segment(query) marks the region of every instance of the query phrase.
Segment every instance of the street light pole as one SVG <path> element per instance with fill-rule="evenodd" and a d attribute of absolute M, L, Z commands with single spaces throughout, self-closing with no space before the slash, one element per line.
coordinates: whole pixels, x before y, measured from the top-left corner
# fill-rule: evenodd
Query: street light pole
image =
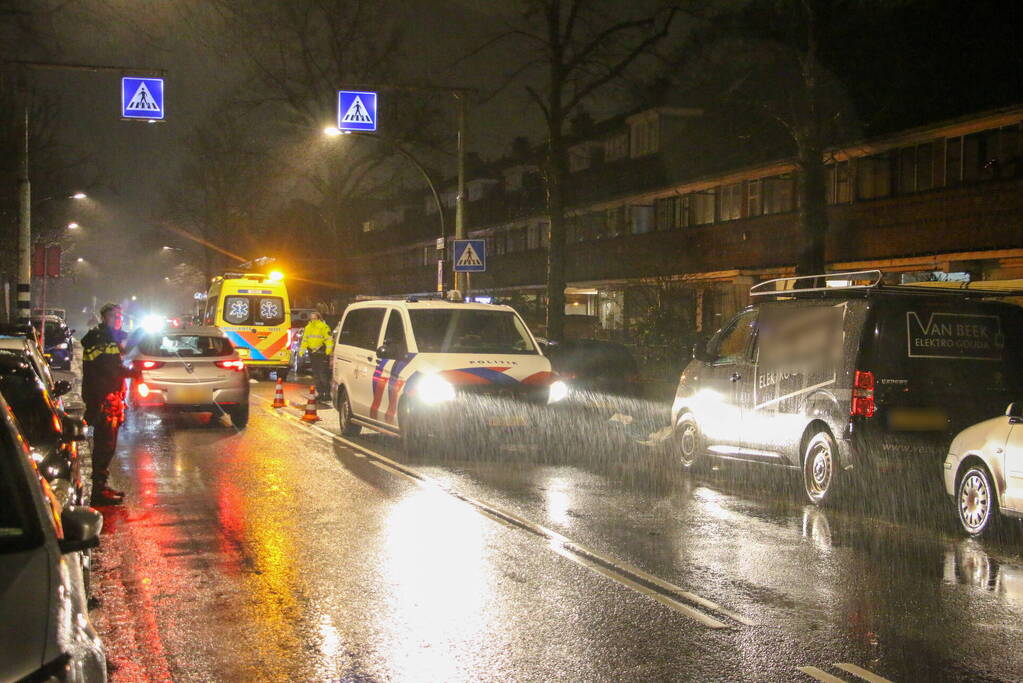
<path fill-rule="evenodd" d="M 18 251 L 19 256 L 17 294 L 17 314 L 19 324 L 29 324 L 31 313 L 31 196 L 28 159 L 29 147 L 29 116 L 27 98 L 22 119 L 23 137 L 18 146 L 19 152 L 18 188 L 19 202 L 19 228 Z"/>
<path fill-rule="evenodd" d="M 456 203 L 455 240 L 465 239 L 465 171 L 466 125 L 466 93 L 457 90 L 454 94 L 458 105 L 458 135 L 457 142 L 458 164 L 458 173 Z M 463 272 L 455 271 L 455 288 L 464 296 L 468 294 L 468 274 Z"/>

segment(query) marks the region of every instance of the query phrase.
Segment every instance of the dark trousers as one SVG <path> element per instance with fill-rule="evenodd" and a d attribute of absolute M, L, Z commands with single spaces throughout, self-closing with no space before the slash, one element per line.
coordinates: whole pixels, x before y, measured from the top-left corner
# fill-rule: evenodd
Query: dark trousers
<path fill-rule="evenodd" d="M 110 466 L 116 450 L 118 435 L 120 426 L 123 421 L 123 403 L 120 395 L 116 395 L 116 399 L 112 397 L 95 404 L 87 405 L 84 416 L 87 423 L 93 426 L 93 443 L 91 460 L 92 466 L 92 491 L 98 491 L 107 485 Z"/>
<path fill-rule="evenodd" d="M 309 351 L 312 372 L 315 382 L 318 398 L 322 400 L 330 400 L 330 378 L 329 359 L 324 349 L 314 351 Z"/>

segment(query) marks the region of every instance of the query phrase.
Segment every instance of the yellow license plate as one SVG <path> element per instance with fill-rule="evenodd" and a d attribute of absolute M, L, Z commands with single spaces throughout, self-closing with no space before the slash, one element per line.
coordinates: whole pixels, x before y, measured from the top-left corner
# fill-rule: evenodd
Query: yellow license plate
<path fill-rule="evenodd" d="M 527 426 L 528 422 L 525 417 L 519 416 L 498 416 L 487 418 L 487 425 L 493 427 L 523 427 Z"/>
<path fill-rule="evenodd" d="M 948 428 L 948 416 L 944 411 L 933 409 L 902 409 L 896 408 L 889 412 L 888 422 L 890 429 L 901 431 L 940 431 Z"/>
<path fill-rule="evenodd" d="M 212 402 L 210 389 L 201 388 L 180 388 L 175 392 L 174 397 L 176 403 L 191 404 L 203 404 Z"/>

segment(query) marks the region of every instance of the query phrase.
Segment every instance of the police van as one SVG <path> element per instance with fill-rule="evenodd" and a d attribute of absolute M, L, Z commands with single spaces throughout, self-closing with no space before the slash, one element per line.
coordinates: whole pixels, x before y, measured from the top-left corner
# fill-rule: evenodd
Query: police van
<path fill-rule="evenodd" d="M 754 304 L 735 316 L 698 351 L 681 376 L 672 407 L 673 438 L 668 451 L 686 468 L 702 457 L 737 459 L 801 470 L 806 495 L 816 504 L 828 504 L 842 485 L 857 474 L 883 485 L 891 473 L 923 470 L 936 481 L 953 435 L 965 427 L 1000 413 L 1008 403 L 1023 396 L 1023 308 L 1000 300 L 1006 293 L 977 290 L 947 290 L 907 285 L 883 285 L 880 270 L 769 280 L 750 289 Z"/>
<path fill-rule="evenodd" d="M 531 427 L 529 406 L 543 406 L 563 399 L 568 388 L 552 374 L 549 360 L 543 356 L 531 332 L 513 308 L 497 305 L 413 299 L 362 301 L 348 306 L 335 333 L 332 380 L 332 394 L 344 435 L 356 435 L 364 427 L 401 438 L 407 454 L 421 451 L 441 437 L 457 438 L 468 430 Z"/>
<path fill-rule="evenodd" d="M 290 360 L 290 307 L 287 289 L 280 273 L 276 271 L 269 274 L 226 273 L 213 279 L 208 293 L 203 324 L 220 328 L 236 348 L 241 358 L 253 373 L 268 377 L 272 370 L 287 370 Z"/>

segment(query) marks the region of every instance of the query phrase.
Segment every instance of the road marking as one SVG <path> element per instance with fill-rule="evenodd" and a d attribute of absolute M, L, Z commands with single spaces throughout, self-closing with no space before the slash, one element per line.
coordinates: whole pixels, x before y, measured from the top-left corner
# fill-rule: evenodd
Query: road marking
<path fill-rule="evenodd" d="M 813 666 L 804 666 L 802 667 L 797 667 L 797 670 L 815 679 L 824 683 L 847 683 L 842 679 L 827 673 Z"/>
<path fill-rule="evenodd" d="M 851 663 L 836 663 L 835 666 L 862 679 L 871 683 L 893 683 L 888 679 L 882 677 Z"/>
<path fill-rule="evenodd" d="M 619 583 L 691 618 L 711 629 L 728 629 L 729 625 L 684 603 L 689 602 L 748 626 L 756 626 L 755 622 L 694 593 L 685 590 L 633 566 L 603 555 L 571 540 L 555 531 L 457 491 L 426 475 L 369 448 L 335 433 L 319 425 L 301 422 L 297 417 L 278 410 L 266 410 L 271 414 L 315 433 L 326 440 L 343 444 L 382 470 L 399 475 L 420 485 L 439 489 L 474 508 L 478 512 L 509 527 L 514 527 L 546 540 L 550 550 L 578 564 Z M 265 403 L 270 403 L 269 399 L 255 396 Z"/>

